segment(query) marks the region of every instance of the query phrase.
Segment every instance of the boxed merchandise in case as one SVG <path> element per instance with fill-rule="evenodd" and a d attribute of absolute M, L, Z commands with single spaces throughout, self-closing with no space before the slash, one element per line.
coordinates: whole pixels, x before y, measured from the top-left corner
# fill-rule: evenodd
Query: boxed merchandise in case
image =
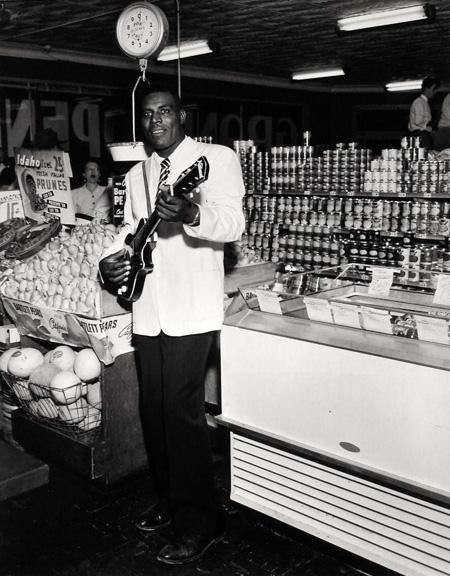
<path fill-rule="evenodd" d="M 308 316 L 312 320 L 332 323 L 349 327 L 445 344 L 450 344 L 449 332 L 450 302 L 446 303 L 439 288 L 446 283 L 450 276 L 439 273 L 436 292 L 427 292 L 407 289 L 403 286 L 390 287 L 386 291 L 376 292 L 371 282 L 369 285 L 358 282 L 339 288 L 335 288 L 307 296 L 304 300 Z"/>

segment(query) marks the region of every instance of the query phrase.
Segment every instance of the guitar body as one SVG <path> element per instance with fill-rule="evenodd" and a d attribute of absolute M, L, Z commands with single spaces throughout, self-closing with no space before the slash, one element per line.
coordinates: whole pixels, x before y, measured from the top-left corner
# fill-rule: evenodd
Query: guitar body
<path fill-rule="evenodd" d="M 154 211 L 148 219 L 141 219 L 134 234 L 129 234 L 125 240 L 125 244 L 129 247 L 131 268 L 129 274 L 126 284 L 119 291 L 119 297 L 128 302 L 134 302 L 138 300 L 142 293 L 146 276 L 153 271 L 152 253 L 155 243 L 147 240 L 154 234 L 161 220 Z M 206 157 L 201 156 L 197 161 L 182 173 L 172 187 L 172 191 L 173 195 L 181 195 L 189 193 L 207 179 L 209 171 L 209 165 Z"/>
<path fill-rule="evenodd" d="M 125 244 L 131 247 L 134 250 L 130 257 L 129 262 L 131 267 L 126 285 L 120 293 L 120 297 L 128 302 L 134 302 L 138 300 L 142 293 L 143 288 L 146 276 L 153 271 L 154 266 L 152 260 L 152 253 L 153 249 L 150 242 L 144 241 L 141 246 L 137 247 L 132 244 L 136 236 L 129 234 L 125 239 Z M 141 219 L 137 228 L 138 233 L 145 224 L 145 219 Z"/>

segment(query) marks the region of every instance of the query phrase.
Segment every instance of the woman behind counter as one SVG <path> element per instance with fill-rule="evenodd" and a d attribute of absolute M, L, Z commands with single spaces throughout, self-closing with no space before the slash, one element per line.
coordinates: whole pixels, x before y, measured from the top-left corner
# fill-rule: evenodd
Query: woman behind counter
<path fill-rule="evenodd" d="M 99 184 L 100 176 L 100 166 L 96 161 L 90 160 L 84 165 L 83 176 L 85 184 L 78 188 L 73 189 L 72 192 L 77 219 L 77 223 L 86 224 L 92 221 L 102 223 L 107 223 L 111 222 L 111 215 L 112 205 L 111 192 L 109 188 Z"/>

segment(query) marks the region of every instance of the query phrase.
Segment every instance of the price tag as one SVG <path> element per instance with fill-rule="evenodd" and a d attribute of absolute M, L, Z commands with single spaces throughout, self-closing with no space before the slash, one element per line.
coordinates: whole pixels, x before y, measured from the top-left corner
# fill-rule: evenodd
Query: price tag
<path fill-rule="evenodd" d="M 394 271 L 392 269 L 380 268 L 371 268 L 372 274 L 372 279 L 370 284 L 368 288 L 368 294 L 374 296 L 388 296 L 392 285 L 393 279 L 393 275 Z"/>
<path fill-rule="evenodd" d="M 392 326 L 389 312 L 386 310 L 382 310 L 374 308 L 361 306 L 360 310 L 361 314 L 362 322 L 364 329 L 383 333 L 388 334 L 392 334 Z"/>
<path fill-rule="evenodd" d="M 330 191 L 329 194 L 331 196 L 336 196 L 337 194 L 337 192 L 335 191 Z"/>
<path fill-rule="evenodd" d="M 432 194 L 430 193 L 424 193 L 421 195 L 425 198 L 428 198 L 432 196 Z"/>
<path fill-rule="evenodd" d="M 328 301 L 324 299 L 315 298 L 311 298 L 305 297 L 304 300 L 306 307 L 309 319 L 311 320 L 324 322 L 333 323 L 333 319 Z"/>
<path fill-rule="evenodd" d="M 418 339 L 431 342 L 435 342 L 448 345 L 450 342 L 448 331 L 448 324 L 446 320 L 440 318 L 419 316 L 414 316 L 417 328 Z"/>
<path fill-rule="evenodd" d="M 379 197 L 380 195 L 380 193 L 378 192 L 372 192 L 371 196 L 375 197 Z"/>
<path fill-rule="evenodd" d="M 351 197 L 355 196 L 355 193 L 353 192 L 348 192 L 347 191 L 346 196 Z"/>
<path fill-rule="evenodd" d="M 446 306 L 450 306 L 450 275 L 439 274 L 437 278 L 437 284 L 435 292 L 433 299 L 433 304 L 438 304 Z"/>
<path fill-rule="evenodd" d="M 398 196 L 401 197 L 405 197 L 408 195 L 405 193 L 399 193 Z"/>
<path fill-rule="evenodd" d="M 331 305 L 334 321 L 335 324 L 356 328 L 360 329 L 361 326 L 359 318 L 359 306 L 338 302 L 333 302 Z"/>
<path fill-rule="evenodd" d="M 257 296 L 259 306 L 261 311 L 273 313 L 278 314 L 282 314 L 279 296 L 278 294 L 272 291 L 266 290 L 260 290 L 256 289 L 255 292 Z"/>

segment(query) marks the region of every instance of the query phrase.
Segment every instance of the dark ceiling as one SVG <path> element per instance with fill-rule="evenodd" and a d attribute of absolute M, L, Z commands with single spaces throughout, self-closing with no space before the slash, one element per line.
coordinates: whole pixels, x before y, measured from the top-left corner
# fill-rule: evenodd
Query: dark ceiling
<path fill-rule="evenodd" d="M 207 77 L 237 79 L 241 82 L 262 83 L 271 82 L 289 85 L 291 72 L 312 68 L 344 66 L 346 77 L 303 83 L 304 88 L 321 90 L 366 89 L 381 89 L 387 81 L 422 77 L 432 73 L 441 78 L 443 85 L 450 85 L 450 0 L 431 0 L 437 12 L 434 22 L 396 26 L 357 32 L 339 37 L 335 31 L 336 18 L 376 9 L 389 9 L 415 4 L 417 0 L 347 0 L 343 1 L 317 0 L 179 0 L 181 19 L 181 40 L 207 38 L 220 44 L 220 53 L 182 60 L 182 74 L 199 74 Z M 0 3 L 11 14 L 10 24 L 0 25 L 0 60 L 10 57 L 30 59 L 43 58 L 103 64 L 109 60 L 119 67 L 137 65 L 121 54 L 115 39 L 115 22 L 121 10 L 132 1 L 126 0 L 7 0 Z M 170 44 L 176 41 L 176 0 L 154 0 L 166 14 L 170 25 Z M 176 64 L 150 64 L 169 73 L 176 70 Z"/>

